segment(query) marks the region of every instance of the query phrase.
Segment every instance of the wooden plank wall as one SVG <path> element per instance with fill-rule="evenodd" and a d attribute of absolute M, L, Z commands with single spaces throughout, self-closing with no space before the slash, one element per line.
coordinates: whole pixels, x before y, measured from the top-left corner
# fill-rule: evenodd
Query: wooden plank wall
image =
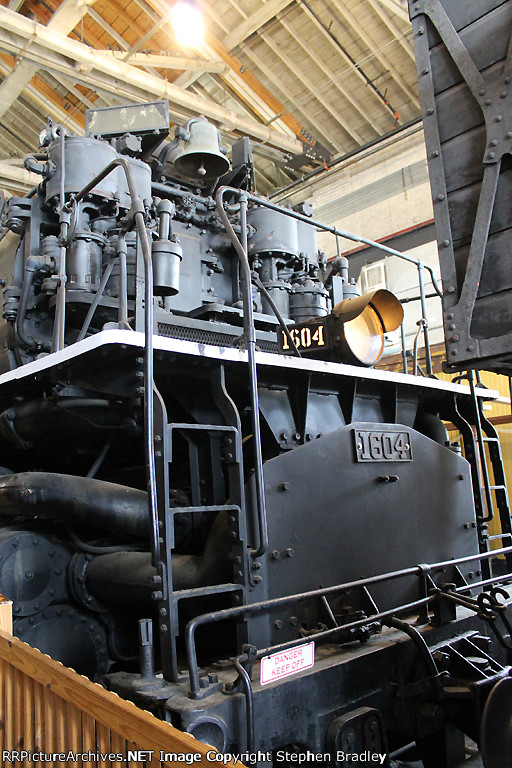
<path fill-rule="evenodd" d="M 212 748 L 175 728 L 78 674 L 9 634 L 8 601 L 3 604 L 0 597 L 0 624 L 3 628 L 0 632 L 0 757 L 4 750 L 22 750 L 50 755 L 54 753 L 79 753 L 84 757 L 66 763 L 81 768 L 118 768 L 163 768 L 187 764 L 183 758 L 160 760 L 161 752 L 187 756 L 193 754 L 200 755 L 192 765 L 219 765 L 205 756 Z M 27 768 L 36 768 L 42 763 L 26 756 L 20 764 Z M 153 750 L 152 758 L 138 754 L 139 759 L 129 758 L 129 751 Z M 60 757 L 44 761 L 44 765 L 57 766 L 64 764 Z M 235 766 L 232 761 L 220 765 Z"/>

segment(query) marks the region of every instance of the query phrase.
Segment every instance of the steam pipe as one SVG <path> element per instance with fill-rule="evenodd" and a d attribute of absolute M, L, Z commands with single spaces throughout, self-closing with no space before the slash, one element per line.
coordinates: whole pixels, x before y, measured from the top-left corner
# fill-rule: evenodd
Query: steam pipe
<path fill-rule="evenodd" d="M 255 558 L 263 555 L 268 547 L 268 537 L 266 503 L 264 489 L 262 452 L 261 443 L 257 373 L 255 357 L 256 337 L 254 325 L 251 270 L 247 254 L 247 222 L 246 217 L 248 197 L 253 197 L 243 191 L 223 186 L 219 188 L 216 197 L 218 211 L 235 248 L 242 268 L 243 288 L 243 318 L 244 336 L 248 352 L 252 426 L 254 438 L 255 466 L 255 481 L 257 516 L 259 541 L 256 549 L 251 550 L 250 555 Z M 223 196 L 228 191 L 233 192 L 240 197 L 240 220 L 242 232 L 242 243 L 236 237 L 223 206 Z"/>
<path fill-rule="evenodd" d="M 156 487 L 156 473 L 154 449 L 154 391 L 153 330 L 154 320 L 152 256 L 144 219 L 145 209 L 142 201 L 138 194 L 131 166 L 125 157 L 118 157 L 110 163 L 73 198 L 77 204 L 101 181 L 120 165 L 125 174 L 132 203 L 132 208 L 144 262 L 145 294 L 144 325 L 144 426 L 149 513 L 151 526 L 151 540 L 152 560 L 155 567 L 160 567 L 160 542 L 158 522 L 158 505 Z"/>
<path fill-rule="evenodd" d="M 45 262 L 41 257 L 32 255 L 28 257 L 25 263 L 24 272 L 25 272 L 18 311 L 16 316 L 15 329 L 17 340 L 27 349 L 32 349 L 37 348 L 38 344 L 34 341 L 30 341 L 23 331 L 23 323 L 26 313 L 35 271 L 46 265 Z"/>
<path fill-rule="evenodd" d="M 425 269 L 429 272 L 432 284 L 434 289 L 441 299 L 443 294 L 437 283 L 432 267 L 417 259 L 387 246 L 359 235 L 328 225 L 289 209 L 277 205 L 247 192 L 244 192 L 248 200 L 255 202 L 262 206 L 308 224 L 318 229 L 349 240 L 362 243 L 373 247 L 386 253 L 396 256 L 401 259 L 413 264 L 417 267 L 421 265 Z M 228 192 L 235 194 L 240 194 L 240 190 L 227 186 L 221 188 L 223 193 Z"/>
<path fill-rule="evenodd" d="M 58 351 L 64 348 L 65 325 L 66 272 L 66 265 L 68 230 L 70 218 L 70 212 L 65 209 L 65 134 L 63 128 L 59 127 L 61 175 L 60 178 L 60 210 L 59 214 L 60 230 L 60 240 L 58 274 L 59 281 L 55 309 L 54 329 L 52 343 L 52 351 Z"/>
<path fill-rule="evenodd" d="M 26 518 L 40 517 L 59 520 L 68 524 L 78 524 L 97 527 L 114 533 L 141 538 L 147 537 L 149 529 L 148 520 L 148 495 L 143 491 L 97 479 L 43 472 L 27 472 L 0 477 L 0 517 L 20 516 Z"/>
<path fill-rule="evenodd" d="M 85 576 L 88 590 L 100 600 L 124 604 L 142 603 L 146 605 L 152 601 L 152 595 L 155 589 L 154 578 L 157 572 L 151 563 L 150 553 L 146 552 L 120 551 L 115 553 L 100 554 L 88 563 Z M 173 554 L 171 563 L 173 587 L 175 591 L 213 585 L 229 581 L 232 570 L 232 564 L 229 558 L 230 552 L 227 517 L 226 513 L 221 513 L 214 522 L 206 542 L 202 555 Z"/>
<path fill-rule="evenodd" d="M 119 303 L 118 322 L 128 327 L 128 300 L 127 277 L 127 251 L 126 238 L 124 234 L 119 234 L 117 245 L 117 253 L 119 260 Z"/>
<path fill-rule="evenodd" d="M 89 308 L 77 338 L 77 342 L 84 339 L 100 300 L 113 269 L 114 264 L 112 260 L 106 267 L 103 273 L 100 283 L 93 300 Z"/>

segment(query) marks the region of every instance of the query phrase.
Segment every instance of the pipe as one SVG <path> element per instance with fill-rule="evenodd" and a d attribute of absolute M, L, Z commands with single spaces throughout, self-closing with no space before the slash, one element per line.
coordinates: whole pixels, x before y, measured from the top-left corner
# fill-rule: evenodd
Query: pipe
<path fill-rule="evenodd" d="M 144 265 L 144 414 L 144 426 L 146 470 L 152 558 L 153 564 L 157 567 L 161 566 L 158 503 L 156 485 L 156 471 L 154 441 L 154 371 L 153 348 L 154 313 L 153 271 L 151 250 L 145 223 L 145 211 L 144 204 L 138 193 L 132 168 L 126 157 L 118 157 L 109 164 L 78 193 L 72 200 L 78 204 L 101 181 L 120 165 L 124 173 L 128 186 L 132 205 L 132 209 Z"/>
<path fill-rule="evenodd" d="M 268 548 L 268 531 L 265 492 L 264 487 L 258 391 L 257 371 L 255 358 L 256 338 L 253 313 L 252 280 L 250 265 L 248 257 L 247 202 L 252 196 L 243 191 L 233 188 L 222 186 L 217 191 L 216 198 L 217 210 L 236 251 L 242 270 L 243 310 L 243 317 L 244 339 L 248 354 L 249 380 L 252 428 L 254 437 L 254 472 L 256 495 L 258 534 L 258 547 L 251 550 L 250 555 L 254 558 L 262 556 Z M 241 242 L 236 236 L 224 208 L 223 198 L 227 191 L 232 192 L 239 197 L 240 209 L 240 222 L 242 234 Z"/>
<path fill-rule="evenodd" d="M 21 516 L 27 518 L 40 517 L 54 519 L 73 525 L 78 524 L 97 527 L 119 535 L 141 538 L 147 537 L 149 531 L 148 508 L 148 497 L 146 492 L 97 479 L 43 472 L 27 472 L 0 477 L 0 517 Z"/>
<path fill-rule="evenodd" d="M 39 256 L 32 256 L 27 257 L 24 268 L 24 276 L 18 311 L 16 316 L 15 327 L 15 331 L 18 342 L 28 350 L 38 349 L 39 343 L 34 340 L 31 341 L 26 335 L 23 328 L 34 277 L 35 272 L 47 265 L 45 260 Z"/>
<path fill-rule="evenodd" d="M 147 552 L 123 552 L 99 555 L 88 563 L 86 573 L 87 589 L 101 601 L 127 604 L 151 602 L 153 593 L 156 589 L 154 579 L 157 573 L 151 562 L 151 555 Z M 230 540 L 226 513 L 221 513 L 217 517 L 208 536 L 202 555 L 173 554 L 171 560 L 173 591 L 203 587 L 228 582 L 232 575 L 232 564 L 229 558 L 230 552 Z"/>

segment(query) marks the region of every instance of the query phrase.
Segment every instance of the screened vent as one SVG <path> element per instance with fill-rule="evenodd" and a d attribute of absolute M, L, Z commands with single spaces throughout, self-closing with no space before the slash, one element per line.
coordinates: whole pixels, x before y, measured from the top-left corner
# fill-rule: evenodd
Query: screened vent
<path fill-rule="evenodd" d="M 384 260 L 364 266 L 362 269 L 361 275 L 362 289 L 364 293 L 380 289 L 386 289 L 387 285 L 386 278 L 385 261 Z"/>

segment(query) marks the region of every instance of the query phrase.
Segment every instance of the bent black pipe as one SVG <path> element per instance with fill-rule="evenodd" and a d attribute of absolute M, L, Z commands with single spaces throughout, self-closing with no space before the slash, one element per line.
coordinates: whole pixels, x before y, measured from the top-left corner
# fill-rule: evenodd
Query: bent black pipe
<path fill-rule="evenodd" d="M 59 520 L 68 524 L 78 524 L 95 527 L 120 535 L 141 538 L 149 538 L 149 518 L 147 492 L 96 479 L 45 472 L 27 472 L 0 477 L 0 517 L 21 516 L 27 518 L 39 517 Z"/>
<path fill-rule="evenodd" d="M 153 578 L 157 573 L 151 562 L 151 554 L 144 552 L 120 552 L 97 556 L 89 562 L 85 573 L 87 589 L 101 601 L 128 604 L 150 602 L 155 588 Z M 173 554 L 171 559 L 173 583 L 173 590 L 179 590 L 203 587 L 228 581 L 232 578 L 232 565 L 229 559 L 230 547 L 226 514 L 222 513 L 216 519 L 210 532 L 202 556 L 179 554 Z"/>

